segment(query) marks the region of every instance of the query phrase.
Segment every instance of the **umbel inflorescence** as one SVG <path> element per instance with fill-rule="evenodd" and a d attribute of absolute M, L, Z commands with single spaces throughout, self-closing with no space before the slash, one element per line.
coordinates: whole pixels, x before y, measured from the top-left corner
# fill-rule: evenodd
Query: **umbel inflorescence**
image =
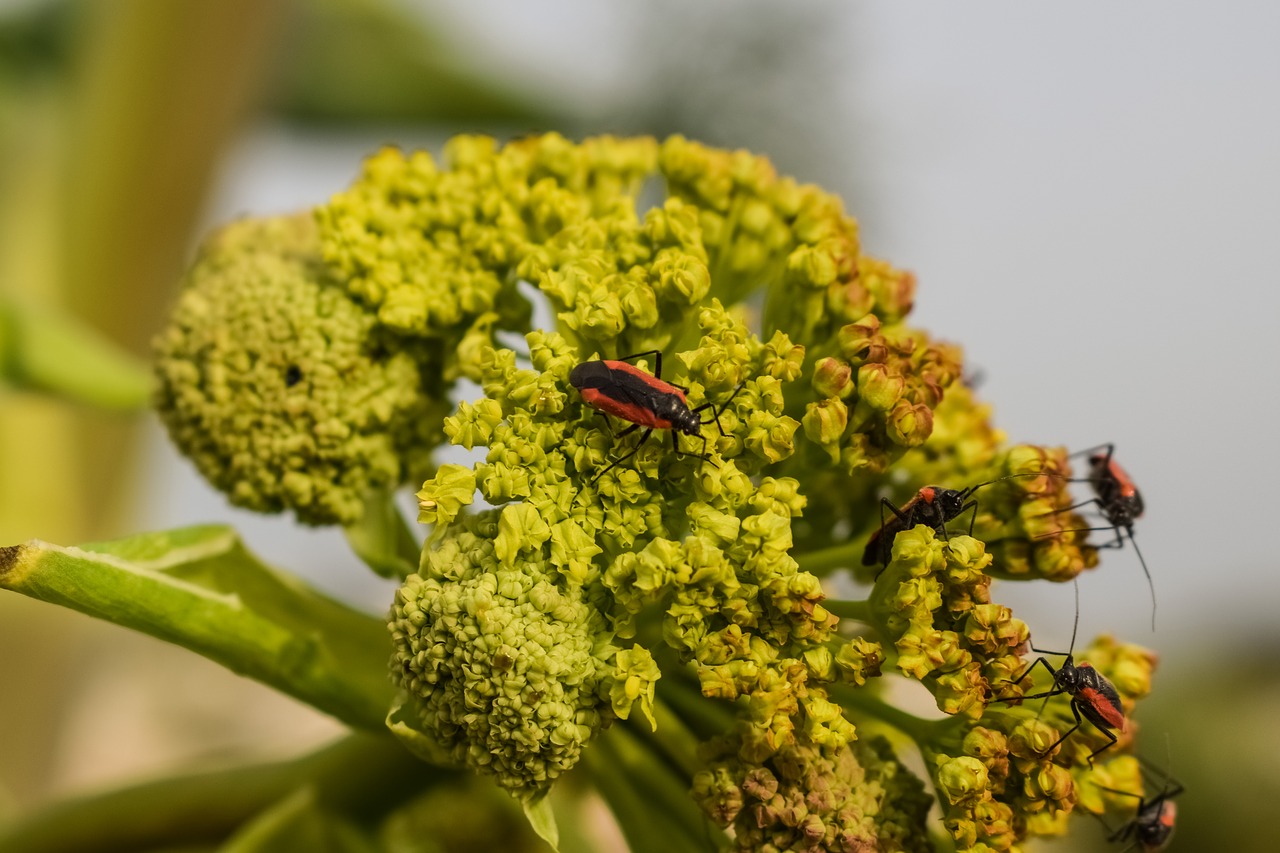
<path fill-rule="evenodd" d="M 1085 760 L 1106 738 L 1088 726 L 1047 750 L 1072 721 L 1068 695 L 1021 708 L 1017 697 L 1048 688 L 1046 679 L 1024 678 L 1030 629 L 991 597 L 992 578 L 1069 580 L 1098 562 L 1073 512 L 1065 450 L 1010 445 L 963 382 L 960 350 L 908 325 L 914 277 L 862 252 L 855 223 L 832 194 L 776 174 L 766 159 L 683 140 L 593 138 L 576 145 L 552 134 L 501 145 L 488 138 L 456 137 L 440 160 L 387 148 L 371 157 L 352 186 L 306 215 L 231 224 L 204 249 L 157 349 L 158 408 L 176 443 L 233 502 L 260 511 L 290 510 L 305 523 L 357 525 L 377 494 L 413 484 L 428 533 L 417 571 L 404 578 L 390 613 L 391 676 L 404 695 L 398 717 L 442 759 L 472 767 L 522 799 L 538 798 L 615 724 L 639 731 L 657 763 L 676 755 L 691 797 L 724 833 L 721 843 L 743 850 L 931 850 L 940 825 L 962 851 L 1013 850 L 1029 835 L 1063 833 L 1071 811 L 1126 813 L 1143 790 L 1127 724 L 1116 748 Z M 701 437 L 675 447 L 661 423 L 641 447 L 626 421 L 602 415 L 569 379 L 581 363 L 662 352 L 663 377 L 691 409 L 704 408 Z M 920 525 L 900 533 L 873 567 L 861 566 L 865 544 L 881 525 L 883 495 L 899 506 L 930 482 L 956 488 L 991 481 L 977 496 L 972 528 Z M 1105 637 L 1078 653 L 1115 685 L 1126 716 L 1149 690 L 1153 656 Z M 888 674 L 918 682 L 933 696 L 938 718 L 911 716 L 884 698 Z M 829 584 L 843 575 L 871 585 L 865 601 L 832 598 Z M 472 464 L 438 464 L 433 452 L 446 443 L 471 451 Z M 900 759 L 918 748 L 929 776 L 926 786 Z M 646 376 L 658 366 L 651 354 L 627 362 Z M 532 327 L 539 306 L 553 318 L 549 328 Z M 944 823 L 927 820 L 935 800 Z"/>

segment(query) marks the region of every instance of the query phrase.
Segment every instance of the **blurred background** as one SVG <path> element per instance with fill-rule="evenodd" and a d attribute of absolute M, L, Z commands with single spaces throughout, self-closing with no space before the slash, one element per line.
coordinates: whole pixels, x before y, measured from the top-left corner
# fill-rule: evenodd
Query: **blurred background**
<path fill-rule="evenodd" d="M 201 234 L 236 215 L 286 212 L 320 203 L 355 177 L 361 158 L 383 143 L 434 149 L 455 132 L 672 133 L 769 154 L 780 170 L 840 193 L 861 224 L 865 249 L 919 274 L 916 324 L 962 345 L 1009 439 L 1081 448 L 1112 441 L 1148 504 L 1137 535 L 1160 596 L 1157 630 L 1151 633 L 1147 585 L 1132 549 L 1104 553 L 1104 565 L 1081 580 L 1081 637 L 1107 630 L 1161 652 L 1156 694 L 1139 708 L 1148 756 L 1186 782 L 1174 849 L 1274 850 L 1265 811 L 1280 797 L 1280 561 L 1260 533 L 1276 516 L 1280 298 L 1280 7 L 1260 1 L 1208 4 L 1177 0 L 1037 6 L 727 2 L 683 2 L 286 0 L 0 0 L 0 311 L 62 311 L 140 357 Z M 58 797 L 172 770 L 294 754 L 337 733 L 337 724 L 180 650 L 15 596 L 1 595 L 0 620 L 0 820 Z M 202 521 L 232 521 L 261 555 L 376 613 L 391 592 L 354 561 L 340 537 L 231 509 L 170 450 L 156 421 L 62 402 L 12 381 L 0 390 L 0 545 L 35 537 L 68 543 Z M 1071 594 L 1059 586 L 1002 584 L 995 593 L 1035 627 L 1037 644 L 1065 648 L 1072 626 Z M 1102 849 L 1101 831 L 1084 825 L 1071 841 L 1041 847 L 1053 851 Z"/>

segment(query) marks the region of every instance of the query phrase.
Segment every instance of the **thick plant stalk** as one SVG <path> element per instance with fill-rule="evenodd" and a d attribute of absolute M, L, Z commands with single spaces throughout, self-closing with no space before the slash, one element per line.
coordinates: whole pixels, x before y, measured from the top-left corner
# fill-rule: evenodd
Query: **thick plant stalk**
<path fill-rule="evenodd" d="M 307 703 L 357 728 L 382 730 L 392 691 L 384 673 L 389 646 L 384 623 L 333 601 L 257 561 L 228 527 L 199 527 L 158 534 L 146 534 L 103 545 L 69 548 L 36 541 L 0 549 L 0 587 L 123 625 L 189 649 Z"/>

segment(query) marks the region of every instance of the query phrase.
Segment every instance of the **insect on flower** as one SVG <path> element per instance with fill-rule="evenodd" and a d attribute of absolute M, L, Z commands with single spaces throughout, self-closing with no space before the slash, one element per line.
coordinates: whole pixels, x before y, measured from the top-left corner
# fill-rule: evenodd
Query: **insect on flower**
<path fill-rule="evenodd" d="M 1154 631 L 1156 600 L 1153 581 L 1133 534 L 1134 521 L 1143 515 L 1144 509 L 1142 496 L 1128 473 L 1113 459 L 1114 445 L 1109 443 L 1072 454 L 1074 456 L 1089 455 L 1089 476 L 1082 481 L 1089 482 L 1096 496 L 1057 512 L 1067 512 L 1095 504 L 1109 526 L 1071 529 L 1048 534 L 1053 537 L 1069 532 L 1112 531 L 1116 535 L 1113 541 L 1096 547 L 1105 548 L 1121 548 L 1125 543 L 1126 532 L 1149 584 L 1152 603 L 1152 627 Z"/>
<path fill-rule="evenodd" d="M 971 536 L 976 517 L 977 500 L 972 497 L 981 488 L 1005 480 L 1021 477 L 1056 476 L 1045 471 L 1002 477 L 959 490 L 935 486 L 922 487 L 904 506 L 897 507 L 887 498 L 880 499 L 881 525 L 867 542 L 862 558 L 862 565 L 869 566 L 877 564 L 886 565 L 890 559 L 893 542 L 897 534 L 921 524 L 931 527 L 944 538 L 948 538 L 946 525 L 966 512 L 972 512 L 967 533 Z M 887 507 L 895 517 L 886 521 L 884 512 Z"/>
<path fill-rule="evenodd" d="M 674 451 L 708 461 L 706 438 L 701 432 L 701 426 L 714 423 L 722 436 L 728 436 L 718 418 L 745 385 L 741 383 L 717 410 L 710 401 L 692 409 L 687 404 L 687 388 L 661 379 L 662 355 L 656 350 L 626 356 L 616 360 L 587 361 L 575 366 L 569 379 L 587 404 L 600 411 L 632 424 L 616 436 L 621 437 L 641 428 L 645 430 L 633 449 L 616 459 L 592 478 L 591 483 L 638 451 L 654 429 L 671 430 Z M 702 440 L 702 447 L 698 453 L 681 450 L 677 436 L 682 433 Z M 650 374 L 628 362 L 650 356 L 654 357 L 654 373 Z M 704 420 L 698 415 L 709 408 L 713 411 L 711 417 Z"/>
<path fill-rule="evenodd" d="M 1149 800 L 1133 792 L 1098 786 L 1113 793 L 1138 799 L 1138 805 L 1132 818 L 1108 836 L 1108 841 L 1115 842 L 1134 841 L 1120 853 L 1123 853 L 1140 846 L 1145 853 L 1156 853 L 1165 849 L 1172 837 L 1175 828 L 1177 808 L 1173 799 L 1183 792 L 1184 787 L 1165 772 L 1151 768 L 1164 780 L 1159 794 Z"/>
<path fill-rule="evenodd" d="M 1053 677 L 1053 685 L 1049 690 L 1023 697 L 992 700 L 999 702 L 1016 702 L 1042 698 L 1047 699 L 1064 693 L 1070 696 L 1070 707 L 1076 723 L 1040 754 L 1046 755 L 1063 742 L 1087 720 L 1108 739 L 1108 743 L 1092 752 L 1088 758 L 1091 766 L 1094 757 L 1119 742 L 1113 730 L 1126 731 L 1127 725 L 1124 710 L 1118 693 L 1110 681 L 1087 662 L 1075 663 L 1073 655 L 1079 616 L 1079 591 L 1076 583 L 1076 613 L 1071 642 L 1067 653 L 1031 648 L 1039 656 L 1012 684 L 1017 685 L 1029 677 L 1037 665 L 1042 665 Z M 1044 655 L 1064 656 L 1065 660 L 1056 670 Z"/>

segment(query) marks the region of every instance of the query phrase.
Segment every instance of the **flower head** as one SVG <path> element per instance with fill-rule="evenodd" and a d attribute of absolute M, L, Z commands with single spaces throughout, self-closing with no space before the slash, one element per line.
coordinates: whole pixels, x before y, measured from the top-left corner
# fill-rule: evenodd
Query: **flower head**
<path fill-rule="evenodd" d="M 444 396 L 430 354 L 398 341 L 378 328 L 374 317 L 356 303 L 320 261 L 318 237 L 309 215 L 232 223 L 205 244 L 164 330 L 155 338 L 156 408 L 174 442 L 212 484 L 226 493 L 233 503 L 265 513 L 292 509 L 300 520 L 312 524 L 348 523 L 360 518 L 368 491 L 397 486 L 426 472 L 429 452 L 439 441 Z"/>

